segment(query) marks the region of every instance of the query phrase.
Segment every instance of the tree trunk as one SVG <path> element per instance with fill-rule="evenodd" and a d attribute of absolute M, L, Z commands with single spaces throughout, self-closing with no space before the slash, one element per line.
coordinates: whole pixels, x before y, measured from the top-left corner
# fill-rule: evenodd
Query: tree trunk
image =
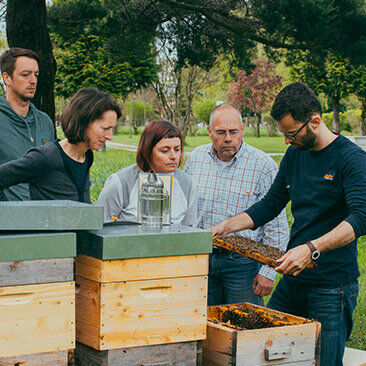
<path fill-rule="evenodd" d="M 138 135 L 139 126 L 139 122 L 137 121 L 133 123 L 133 125 L 134 135 Z"/>
<path fill-rule="evenodd" d="M 40 70 L 36 94 L 32 102 L 36 105 L 36 107 L 49 115 L 55 123 L 54 81 L 56 70 L 56 63 L 53 56 L 52 47 L 47 27 L 46 0 L 7 0 L 6 26 L 7 40 L 10 47 L 20 47 L 34 50 L 39 54 L 40 58 L 39 68 Z"/>
<path fill-rule="evenodd" d="M 363 99 L 362 100 L 361 118 L 360 125 L 360 134 L 361 136 L 365 136 L 366 134 L 366 125 L 365 127 L 366 121 L 366 97 Z"/>
<path fill-rule="evenodd" d="M 334 96 L 333 99 L 333 132 L 335 132 L 339 133 L 340 131 L 340 124 L 339 109 L 339 105 L 340 99 L 339 98 Z"/>
<path fill-rule="evenodd" d="M 268 137 L 272 137 L 276 135 L 276 132 L 274 122 L 268 122 L 266 123 L 267 131 L 267 135 Z"/>
<path fill-rule="evenodd" d="M 257 120 L 255 121 L 254 132 L 254 136 L 256 137 L 260 137 L 260 125 L 262 121 L 262 115 L 260 114 L 257 115 Z"/>
<path fill-rule="evenodd" d="M 132 132 L 133 116 L 133 96 L 131 92 L 130 107 L 130 121 L 129 126 L 130 124 L 129 129 L 129 138 L 133 137 L 132 136 Z"/>
<path fill-rule="evenodd" d="M 144 127 L 146 126 L 147 113 L 146 108 L 146 89 L 143 89 L 144 103 Z"/>

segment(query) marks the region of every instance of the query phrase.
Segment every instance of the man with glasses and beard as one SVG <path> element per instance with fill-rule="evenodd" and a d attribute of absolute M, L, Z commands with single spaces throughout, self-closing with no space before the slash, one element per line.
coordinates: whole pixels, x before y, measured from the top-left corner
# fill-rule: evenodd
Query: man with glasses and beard
<path fill-rule="evenodd" d="M 332 133 L 323 122 L 321 106 L 313 91 L 302 83 L 293 83 L 284 88 L 275 99 L 271 113 L 286 144 L 291 144 L 282 160 L 278 174 L 265 197 L 241 214 L 226 220 L 210 229 L 216 234 L 225 234 L 245 229 L 256 229 L 277 216 L 290 201 L 294 221 L 286 254 L 278 262 L 277 272 L 284 274 L 272 295 L 267 307 L 281 311 L 318 320 L 322 324 L 321 337 L 321 366 L 340 366 L 342 362 L 346 341 L 352 332 L 352 314 L 357 302 L 358 289 L 357 238 L 366 234 L 366 152 L 345 137 Z M 313 260 L 317 266 L 312 269 L 305 268 Z"/>
<path fill-rule="evenodd" d="M 10 48 L 1 55 L 0 62 L 1 74 L 7 89 L 7 93 L 6 98 L 0 96 L 0 165 L 6 162 L 17 159 L 25 154 L 30 148 L 41 145 L 53 140 L 55 136 L 53 124 L 48 115 L 38 110 L 30 101 L 34 97 L 36 90 L 39 71 L 38 65 L 39 59 L 38 55 L 33 50 L 18 48 Z M 4 190 L 4 195 L 7 200 L 29 200 L 29 191 L 28 184 L 20 184 L 8 188 Z"/>
<path fill-rule="evenodd" d="M 261 151 L 243 142 L 244 130 L 241 115 L 239 110 L 228 104 L 222 104 L 213 109 L 210 118 L 210 124 L 207 128 L 212 143 L 198 147 L 191 153 L 183 171 L 191 175 L 197 187 L 198 217 L 198 227 L 207 228 L 243 211 L 262 198 L 272 183 L 279 168 L 274 160 Z M 221 304 L 247 302 L 260 304 L 263 297 L 271 293 L 276 272 L 272 269 L 261 265 L 255 261 L 223 249 L 214 247 L 209 261 L 208 306 Z M 284 250 L 288 241 L 288 228 L 285 211 L 278 218 L 254 231 L 247 230 L 236 233 L 257 241 L 262 241 L 267 244 Z"/>

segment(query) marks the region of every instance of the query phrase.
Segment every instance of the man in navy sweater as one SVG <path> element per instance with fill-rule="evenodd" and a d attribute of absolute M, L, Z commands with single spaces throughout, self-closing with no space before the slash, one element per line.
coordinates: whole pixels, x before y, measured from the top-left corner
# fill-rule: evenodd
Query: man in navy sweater
<path fill-rule="evenodd" d="M 346 342 L 352 330 L 352 316 L 356 303 L 358 292 L 357 238 L 366 233 L 366 152 L 345 137 L 334 134 L 327 128 L 322 120 L 321 106 L 315 94 L 305 84 L 293 83 L 284 88 L 277 96 L 272 108 L 271 115 L 276 121 L 279 132 L 285 137 L 285 144 L 291 144 L 282 160 L 279 171 L 270 189 L 264 198 L 239 215 L 230 218 L 211 228 L 214 234 L 226 234 L 245 229 L 256 229 L 277 216 L 290 200 L 294 220 L 286 254 L 279 261 L 279 266 L 275 269 L 284 275 L 279 282 L 267 306 L 280 311 L 319 320 L 322 324 L 321 341 L 321 366 L 341 366 Z M 313 261 L 318 265 L 313 269 L 304 268 Z"/>

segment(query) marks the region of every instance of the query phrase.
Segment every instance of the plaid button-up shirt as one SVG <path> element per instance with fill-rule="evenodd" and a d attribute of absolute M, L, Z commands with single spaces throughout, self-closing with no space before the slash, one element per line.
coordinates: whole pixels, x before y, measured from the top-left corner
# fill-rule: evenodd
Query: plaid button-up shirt
<path fill-rule="evenodd" d="M 197 186 L 198 216 L 198 227 L 205 229 L 215 225 L 228 218 L 239 214 L 258 201 L 265 195 L 272 183 L 278 171 L 278 167 L 275 161 L 263 152 L 247 144 L 243 141 L 242 146 L 231 161 L 225 162 L 218 159 L 216 151 L 211 144 L 199 146 L 191 152 L 183 171 L 191 175 Z M 283 210 L 279 216 L 270 222 L 255 230 L 245 230 L 235 233 L 283 250 L 287 247 L 289 231 L 285 210 Z M 258 273 L 273 280 L 277 273 L 271 268 L 263 265 Z"/>

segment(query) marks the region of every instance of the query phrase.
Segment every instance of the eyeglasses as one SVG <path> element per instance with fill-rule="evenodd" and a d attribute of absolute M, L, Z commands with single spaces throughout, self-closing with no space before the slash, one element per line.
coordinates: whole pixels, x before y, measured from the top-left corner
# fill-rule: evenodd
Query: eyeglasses
<path fill-rule="evenodd" d="M 306 121 L 299 129 L 294 132 L 284 132 L 280 131 L 276 126 L 277 133 L 278 132 L 282 135 L 292 140 L 296 140 L 296 136 L 310 121 L 314 118 L 312 117 Z"/>
<path fill-rule="evenodd" d="M 225 137 L 228 133 L 231 136 L 235 136 L 239 134 L 242 131 L 238 130 L 220 130 L 216 131 L 212 130 L 213 133 L 218 137 Z"/>

